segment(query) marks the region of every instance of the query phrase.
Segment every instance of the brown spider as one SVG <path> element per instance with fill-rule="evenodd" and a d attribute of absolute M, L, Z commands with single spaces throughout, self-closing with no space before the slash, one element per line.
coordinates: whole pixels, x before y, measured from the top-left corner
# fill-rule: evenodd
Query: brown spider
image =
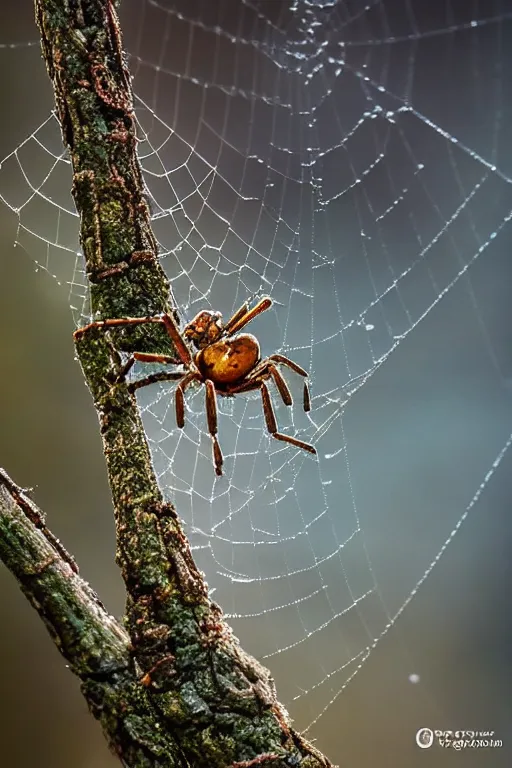
<path fill-rule="evenodd" d="M 217 476 L 222 474 L 223 457 L 217 437 L 217 406 L 216 395 L 228 396 L 260 389 L 266 426 L 271 436 L 278 440 L 287 442 L 313 454 L 317 451 L 312 445 L 278 432 L 277 423 L 266 380 L 272 378 L 285 405 L 292 406 L 292 395 L 277 365 L 284 365 L 305 378 L 309 375 L 303 368 L 283 355 L 275 354 L 261 360 L 259 342 L 254 335 L 237 333 L 258 315 L 270 308 L 272 302 L 270 298 L 262 298 L 251 310 L 246 303 L 223 325 L 220 312 L 202 311 L 184 327 L 182 335 L 173 317 L 168 313 L 158 317 L 109 319 L 92 323 L 74 332 L 75 339 L 93 327 L 114 327 L 152 323 L 162 323 L 174 345 L 179 358 L 153 353 L 134 353 L 123 368 L 122 377 L 126 375 L 135 361 L 181 365 L 186 369 L 181 372 L 161 372 L 152 374 L 129 385 L 131 391 L 158 381 L 178 381 L 175 396 L 176 421 L 179 428 L 183 428 L 185 421 L 184 392 L 194 380 L 204 384 L 206 389 L 206 409 L 208 429 L 213 443 L 213 459 Z M 310 398 L 308 386 L 305 380 L 303 394 L 303 407 L 306 412 L 310 410 Z M 190 340 L 197 351 L 191 352 L 186 340 Z"/>

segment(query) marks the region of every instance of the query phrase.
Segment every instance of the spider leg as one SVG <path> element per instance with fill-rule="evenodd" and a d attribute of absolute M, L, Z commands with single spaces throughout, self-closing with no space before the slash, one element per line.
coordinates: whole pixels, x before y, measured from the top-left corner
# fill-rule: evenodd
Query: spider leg
<path fill-rule="evenodd" d="M 127 375 L 133 366 L 135 362 L 135 358 L 132 354 L 128 359 L 124 365 L 120 369 L 116 379 L 116 383 L 119 383 L 125 381 Z"/>
<path fill-rule="evenodd" d="M 151 385 L 158 382 L 169 381 L 178 381 L 183 379 L 185 375 L 183 372 L 167 372 L 164 371 L 151 374 L 146 377 L 129 383 L 128 386 L 128 390 L 133 393 L 135 391 L 143 387 Z"/>
<path fill-rule="evenodd" d="M 268 368 L 269 372 L 272 377 L 277 388 L 285 405 L 290 406 L 292 405 L 292 396 L 290 391 L 283 377 L 277 367 L 273 364 L 269 364 Z"/>
<path fill-rule="evenodd" d="M 177 426 L 181 429 L 184 427 L 185 421 L 185 410 L 184 393 L 186 389 L 192 381 L 200 378 L 200 374 L 196 372 L 192 372 L 183 376 L 175 391 L 175 406 Z"/>
<path fill-rule="evenodd" d="M 277 431 L 277 423 L 270 396 L 269 390 L 264 381 L 260 381 L 260 387 L 262 398 L 264 415 L 267 428 L 272 437 L 278 440 L 289 443 L 313 454 L 316 454 L 316 449 L 311 445 L 292 437 L 282 434 Z"/>
<path fill-rule="evenodd" d="M 223 331 L 227 334 L 231 333 L 232 326 L 248 313 L 249 307 L 247 303 L 244 303 L 233 315 L 227 322 L 224 326 Z"/>
<path fill-rule="evenodd" d="M 253 379 L 247 379 L 242 381 L 242 383 L 229 386 L 221 393 L 230 396 L 241 393 L 247 393 L 251 391 L 258 390 L 260 387 L 260 379 L 255 380 Z"/>
<path fill-rule="evenodd" d="M 161 319 L 165 326 L 168 334 L 173 342 L 176 350 L 183 364 L 187 367 L 191 367 L 193 363 L 193 358 L 191 353 L 183 338 L 179 329 L 172 315 L 168 314 L 164 314 Z"/>
<path fill-rule="evenodd" d="M 247 381 L 256 381 L 258 386 L 260 380 L 272 377 L 277 388 L 285 405 L 290 406 L 292 405 L 292 395 L 283 377 L 277 367 L 267 359 L 265 359 L 256 366 L 247 377 Z"/>
<path fill-rule="evenodd" d="M 150 353 L 135 353 L 130 356 L 126 362 L 121 368 L 116 378 L 116 384 L 125 380 L 128 373 L 134 365 L 135 361 L 148 362 L 155 362 L 171 364 L 182 364 L 181 360 L 169 356 Z M 159 372 L 133 382 L 128 385 L 128 389 L 132 392 L 137 389 L 159 381 L 178 380 L 185 376 L 184 372 Z"/>
<path fill-rule="evenodd" d="M 213 456 L 216 474 L 220 476 L 222 473 L 223 455 L 217 437 L 218 428 L 217 425 L 217 406 L 216 393 L 214 383 L 210 380 L 205 380 L 206 394 L 206 409 L 208 429 L 213 443 Z"/>
<path fill-rule="evenodd" d="M 251 309 L 247 311 L 247 304 L 240 308 L 228 322 L 224 328 L 231 335 L 237 332 L 254 319 L 254 318 L 271 307 L 273 301 L 267 297 L 261 300 Z M 246 310 L 243 314 L 242 309 Z"/>
<path fill-rule="evenodd" d="M 76 340 L 93 328 L 102 328 L 119 327 L 133 325 L 139 325 L 151 323 L 161 323 L 164 321 L 159 317 L 129 318 L 115 318 L 92 322 L 76 330 L 73 334 L 74 339 Z"/>
<path fill-rule="evenodd" d="M 303 393 L 303 410 L 308 413 L 311 409 L 311 404 L 310 393 L 309 388 L 307 382 L 304 382 Z"/>
<path fill-rule="evenodd" d="M 111 328 L 147 324 L 151 323 L 164 324 L 168 334 L 173 342 L 180 359 L 167 355 L 161 355 L 150 353 L 135 353 L 134 358 L 143 362 L 178 363 L 182 363 L 189 368 L 193 361 L 191 353 L 184 341 L 178 327 L 171 315 L 165 314 L 159 317 L 131 318 L 117 318 L 109 319 L 93 322 L 75 331 L 73 335 L 75 340 L 79 338 L 92 328 Z"/>
<path fill-rule="evenodd" d="M 278 354 L 272 354 L 268 359 L 288 367 L 295 372 L 306 378 L 308 377 L 308 373 L 299 365 L 285 356 Z M 311 404 L 309 388 L 306 380 L 304 383 L 303 396 L 303 408 L 305 412 L 309 412 L 311 408 Z"/>
<path fill-rule="evenodd" d="M 307 377 L 308 373 L 300 366 L 296 363 L 285 356 L 280 354 L 271 354 L 268 359 L 289 367 L 292 370 L 302 376 Z"/>
<path fill-rule="evenodd" d="M 179 358 L 173 357 L 173 356 L 154 353 L 142 353 L 134 352 L 132 358 L 140 362 L 151 363 L 173 364 L 178 365 L 183 364 L 183 361 Z"/>
<path fill-rule="evenodd" d="M 180 360 L 170 356 L 139 353 L 133 353 L 120 369 L 116 378 L 116 384 L 125 381 L 127 375 L 133 366 L 136 360 L 144 362 L 161 362 L 171 364 L 181 364 Z M 163 372 L 150 375 L 129 385 L 130 392 L 138 388 L 157 381 L 170 380 L 176 380 L 183 377 L 184 373 L 174 373 L 168 374 Z"/>

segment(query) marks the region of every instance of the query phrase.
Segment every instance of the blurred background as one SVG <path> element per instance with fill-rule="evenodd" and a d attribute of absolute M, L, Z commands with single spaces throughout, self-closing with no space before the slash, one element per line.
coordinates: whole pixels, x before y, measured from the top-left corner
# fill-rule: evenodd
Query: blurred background
<path fill-rule="evenodd" d="M 189 394 L 186 430 L 178 435 L 173 424 L 172 387 L 143 390 L 140 399 L 158 476 L 183 517 L 198 563 L 244 646 L 273 670 L 281 701 L 322 751 L 341 766 L 509 766 L 512 758 L 510 548 L 512 353 L 510 323 L 512 173 L 511 2 L 493 0 L 259 1 L 126 1 L 120 14 L 136 96 L 141 155 L 164 266 L 185 319 L 207 306 L 229 315 L 245 300 L 271 294 L 276 305 L 247 329 L 257 334 L 265 355 L 279 350 L 307 368 L 311 377 L 312 413 L 300 413 L 301 382 L 285 372 L 296 401 L 292 410 L 275 403 L 281 429 L 317 445 L 318 459 L 268 440 L 257 395 L 221 402 L 220 430 L 227 474 L 218 481 L 213 472 L 201 391 Z M 70 186 L 71 172 L 52 113 L 52 93 L 41 58 L 31 2 L 2 9 L 0 166 L 0 463 L 20 485 L 31 487 L 49 522 L 114 616 L 123 615 L 124 588 L 114 562 L 115 540 L 110 499 L 95 414 L 73 353 L 72 330 L 89 316 Z M 115 764 L 64 663 L 6 569 L 0 567 L 2 630 L 0 634 L 0 726 L 3 762 L 10 766 L 101 768 Z M 419 748 L 414 737 L 421 727 L 493 731 L 502 748 L 464 751 Z"/>

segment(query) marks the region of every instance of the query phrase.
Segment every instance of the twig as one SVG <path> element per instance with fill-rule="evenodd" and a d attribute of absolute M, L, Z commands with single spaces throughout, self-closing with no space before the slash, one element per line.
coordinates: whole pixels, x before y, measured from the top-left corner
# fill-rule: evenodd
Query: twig
<path fill-rule="evenodd" d="M 0 468 L 0 558 L 18 580 L 26 596 L 43 620 L 60 651 L 78 676 L 117 674 L 131 665 L 128 634 L 105 609 L 98 597 L 86 582 L 79 577 L 75 562 L 44 524 L 42 514 L 35 504 L 11 479 L 4 470 Z"/>

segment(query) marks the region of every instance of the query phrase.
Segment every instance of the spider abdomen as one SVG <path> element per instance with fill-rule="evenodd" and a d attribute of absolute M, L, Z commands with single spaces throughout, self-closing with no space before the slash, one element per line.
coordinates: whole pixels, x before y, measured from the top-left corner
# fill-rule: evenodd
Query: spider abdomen
<path fill-rule="evenodd" d="M 214 342 L 198 352 L 195 358 L 196 365 L 204 377 L 210 379 L 215 383 L 222 385 L 234 384 L 242 379 L 256 366 L 260 358 L 260 348 L 257 339 L 252 334 L 238 334 L 238 335 Z"/>

